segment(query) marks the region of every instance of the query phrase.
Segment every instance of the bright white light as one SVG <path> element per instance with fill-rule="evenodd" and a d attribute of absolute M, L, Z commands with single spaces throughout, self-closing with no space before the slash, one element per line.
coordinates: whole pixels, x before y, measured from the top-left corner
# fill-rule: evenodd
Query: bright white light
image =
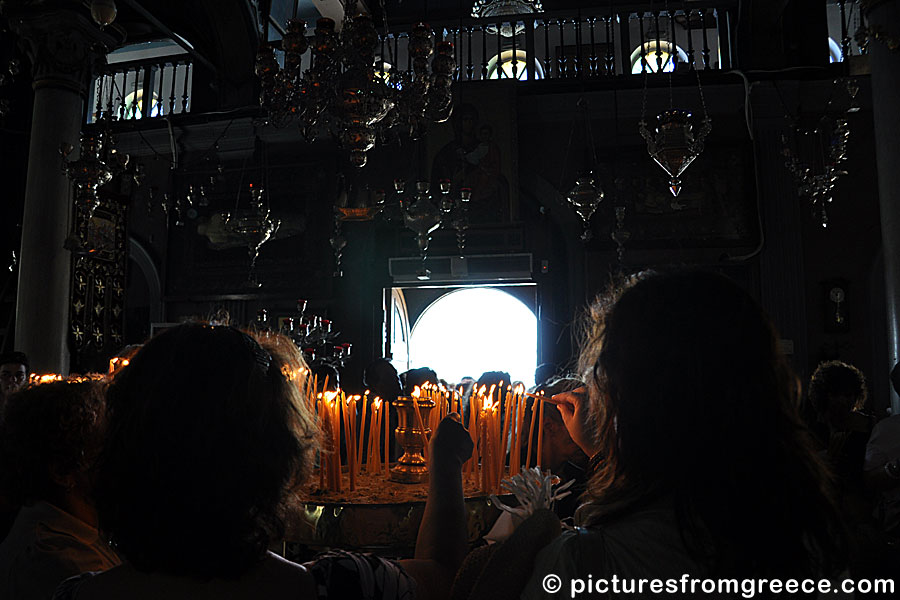
<path fill-rule="evenodd" d="M 444 295 L 425 310 L 410 333 L 410 350 L 411 368 L 430 367 L 442 378 L 453 384 L 465 376 L 478 377 L 485 371 L 504 371 L 510 374 L 512 381 L 522 381 L 527 386 L 533 386 L 537 355 L 537 321 L 535 315 L 524 303 L 505 292 L 489 288 L 473 288 L 455 291 Z"/>

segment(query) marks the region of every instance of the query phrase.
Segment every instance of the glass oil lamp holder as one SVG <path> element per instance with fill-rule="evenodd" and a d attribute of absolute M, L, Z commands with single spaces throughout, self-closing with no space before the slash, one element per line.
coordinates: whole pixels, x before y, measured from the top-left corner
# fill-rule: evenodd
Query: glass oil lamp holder
<path fill-rule="evenodd" d="M 703 118 L 695 131 L 689 110 L 671 109 L 658 114 L 655 128 L 651 132 L 643 118 L 639 124 L 639 132 L 646 141 L 649 154 L 669 177 L 669 190 L 675 198 L 680 194 L 682 187 L 681 175 L 703 151 L 705 139 L 711 130 L 711 121 L 708 116 Z"/>
<path fill-rule="evenodd" d="M 590 219 L 604 198 L 604 192 L 596 183 L 592 171 L 586 171 L 578 175 L 574 186 L 567 194 L 566 199 L 581 219 L 583 227 L 581 238 L 583 242 L 589 241 L 592 237 L 590 226 Z"/>

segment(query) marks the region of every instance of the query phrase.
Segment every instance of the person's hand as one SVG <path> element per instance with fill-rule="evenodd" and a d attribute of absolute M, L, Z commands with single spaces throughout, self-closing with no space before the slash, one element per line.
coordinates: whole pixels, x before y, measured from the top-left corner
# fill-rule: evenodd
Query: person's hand
<path fill-rule="evenodd" d="M 582 450 L 589 457 L 593 457 L 599 450 L 592 434 L 595 427 L 591 420 L 591 413 L 587 388 L 583 386 L 573 390 L 555 395 L 551 398 L 555 401 L 571 438 Z"/>
<path fill-rule="evenodd" d="M 451 413 L 442 420 L 432 438 L 430 455 L 432 468 L 454 468 L 459 469 L 472 455 L 474 445 L 471 436 L 461 423 L 460 416 L 456 413 Z"/>

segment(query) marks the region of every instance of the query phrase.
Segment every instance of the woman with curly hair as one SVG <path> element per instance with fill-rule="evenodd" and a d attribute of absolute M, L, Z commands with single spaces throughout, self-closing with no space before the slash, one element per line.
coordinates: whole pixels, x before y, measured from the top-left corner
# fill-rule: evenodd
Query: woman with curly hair
<path fill-rule="evenodd" d="M 106 599 L 285 599 L 338 597 L 409 598 L 415 590 L 438 597 L 447 590 L 465 551 L 465 519 L 462 495 L 461 467 L 472 449 L 468 435 L 457 422 L 446 420 L 434 435 L 431 470 L 431 491 L 419 535 L 416 559 L 397 563 L 365 555 L 333 553 L 305 565 L 289 562 L 268 551 L 270 543 L 282 539 L 285 500 L 308 476 L 318 444 L 318 429 L 294 378 L 303 365 L 295 346 L 276 336 L 261 337 L 262 344 L 234 327 L 186 324 L 167 330 L 149 341 L 116 376 L 108 392 L 108 432 L 99 465 L 97 500 L 101 528 L 125 560 L 122 566 L 97 575 L 89 574 L 68 580 L 57 590 L 55 599 L 101 600 Z"/>
<path fill-rule="evenodd" d="M 644 274 L 594 304 L 580 365 L 587 386 L 559 397 L 559 408 L 573 438 L 590 458 L 593 471 L 575 521 L 581 527 L 560 537 L 541 552 L 523 598 L 544 597 L 540 578 L 553 572 L 565 581 L 580 577 L 679 580 L 686 574 L 698 578 L 794 578 L 831 576 L 844 567 L 843 530 L 831 495 L 829 476 L 797 414 L 794 379 L 780 351 L 774 328 L 758 304 L 731 280 L 710 272 L 682 272 L 667 274 Z"/>
<path fill-rule="evenodd" d="M 22 507 L 8 535 L 0 547 L 0 597 L 21 600 L 47 600 L 62 580 L 86 570 L 103 570 L 119 565 L 119 558 L 98 535 L 96 510 L 91 500 L 93 465 L 102 437 L 103 381 L 62 381 L 37 385 L 12 395 L 7 401 L 0 426 L 0 469 L 3 490 L 14 504 Z"/>

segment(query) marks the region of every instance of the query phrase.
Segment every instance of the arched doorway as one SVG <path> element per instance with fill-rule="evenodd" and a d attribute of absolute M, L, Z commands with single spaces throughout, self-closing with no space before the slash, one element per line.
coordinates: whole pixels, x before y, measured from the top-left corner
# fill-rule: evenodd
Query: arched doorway
<path fill-rule="evenodd" d="M 458 289 L 443 295 L 428 306 L 417 320 L 411 332 L 409 341 L 410 367 L 430 367 L 449 382 L 456 382 L 466 375 L 477 379 L 485 371 L 504 371 L 509 373 L 513 381 L 523 381 L 527 387 L 533 385 L 537 354 L 537 317 L 521 300 L 506 292 L 488 287 Z"/>

